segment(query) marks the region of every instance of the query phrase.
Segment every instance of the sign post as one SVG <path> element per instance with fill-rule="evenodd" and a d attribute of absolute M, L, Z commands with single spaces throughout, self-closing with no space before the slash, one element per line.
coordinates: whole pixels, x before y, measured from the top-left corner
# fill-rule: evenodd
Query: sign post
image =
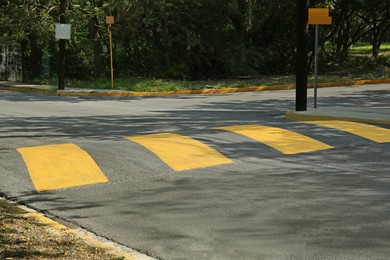
<path fill-rule="evenodd" d="M 60 15 L 59 20 L 60 23 L 56 25 L 56 38 L 59 39 L 59 58 L 58 85 L 58 89 L 62 91 L 65 87 L 65 67 L 66 59 L 65 54 L 66 40 L 70 40 L 70 25 L 66 23 L 66 0 L 61 0 L 60 3 Z"/>
<path fill-rule="evenodd" d="M 319 26 L 317 23 L 315 26 L 315 57 L 314 72 L 315 76 L 314 79 L 314 108 L 317 108 L 317 90 L 318 72 L 318 52 L 319 30 Z"/>
<path fill-rule="evenodd" d="M 309 8 L 308 20 L 308 24 L 311 25 L 315 25 L 315 57 L 314 72 L 315 76 L 314 81 L 314 108 L 317 108 L 317 91 L 318 71 L 318 56 L 319 26 L 320 24 L 324 25 L 328 25 L 332 23 L 332 17 L 329 16 L 329 9 L 327 8 Z"/>
<path fill-rule="evenodd" d="M 110 44 L 110 61 L 111 79 L 111 84 L 113 90 L 114 88 L 114 78 L 113 61 L 113 54 L 112 47 L 113 49 L 112 38 L 112 26 L 114 23 L 114 16 L 106 16 L 106 22 L 109 26 L 109 30 Z"/>

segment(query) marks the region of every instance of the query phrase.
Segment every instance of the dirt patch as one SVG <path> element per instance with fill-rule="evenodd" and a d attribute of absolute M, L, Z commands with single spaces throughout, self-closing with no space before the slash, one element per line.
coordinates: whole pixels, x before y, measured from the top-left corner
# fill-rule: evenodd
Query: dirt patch
<path fill-rule="evenodd" d="M 100 248 L 89 245 L 75 235 L 58 231 L 45 225 L 30 217 L 25 216 L 26 212 L 19 208 L 4 201 L 0 200 L 0 259 L 78 259 L 125 259 L 122 257 L 113 255 Z"/>

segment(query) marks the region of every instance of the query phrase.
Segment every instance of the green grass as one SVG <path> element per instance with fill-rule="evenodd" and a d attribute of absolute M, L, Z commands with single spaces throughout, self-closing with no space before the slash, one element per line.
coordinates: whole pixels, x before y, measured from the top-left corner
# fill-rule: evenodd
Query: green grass
<path fill-rule="evenodd" d="M 158 79 L 128 78 L 115 79 L 115 88 L 113 89 L 139 92 L 158 92 L 169 91 L 192 90 L 210 89 L 233 88 L 260 86 L 267 86 L 289 84 L 295 84 L 295 76 L 267 76 L 249 79 L 231 79 L 213 80 L 191 81 L 180 80 Z M 390 78 L 390 73 L 370 72 L 360 73 L 362 72 L 346 72 L 341 75 L 339 74 L 321 74 L 321 70 L 318 78 L 318 82 L 327 82 L 348 81 L 366 79 L 364 80 Z M 111 89 L 111 83 L 110 79 L 99 79 L 95 80 L 91 80 L 75 81 L 67 83 L 67 87 L 72 88 L 99 89 Z M 308 84 L 313 83 L 314 79 L 314 75 L 310 74 L 308 78 Z"/>
<path fill-rule="evenodd" d="M 160 91 L 175 91 L 187 88 L 185 87 L 181 81 L 158 79 L 136 78 L 127 77 L 129 78 L 116 78 L 114 82 L 114 88 L 118 90 L 125 90 L 138 92 L 141 91 L 147 92 Z M 87 80 L 81 80 L 71 81 L 67 83 L 67 87 L 81 88 L 100 89 L 112 89 L 110 78 L 99 78 L 101 79 Z"/>
<path fill-rule="evenodd" d="M 139 92 L 173 91 L 188 90 L 196 90 L 212 88 L 214 89 L 225 88 L 235 88 L 253 86 L 264 85 L 287 84 L 291 84 L 294 80 L 294 76 L 265 76 L 260 78 L 246 79 L 231 79 L 211 80 L 189 81 L 184 80 L 162 79 L 132 78 L 121 78 L 115 79 L 114 87 L 118 90 L 123 90 Z M 77 88 L 100 89 L 111 89 L 111 82 L 109 78 L 105 79 L 86 80 L 78 81 L 74 81 L 68 82 L 67 87 Z"/>
<path fill-rule="evenodd" d="M 371 53 L 372 49 L 372 46 L 369 44 L 365 43 L 361 43 L 352 47 L 351 52 L 351 54 L 367 54 Z M 390 52 L 390 43 L 383 43 L 380 48 L 380 52 Z"/>

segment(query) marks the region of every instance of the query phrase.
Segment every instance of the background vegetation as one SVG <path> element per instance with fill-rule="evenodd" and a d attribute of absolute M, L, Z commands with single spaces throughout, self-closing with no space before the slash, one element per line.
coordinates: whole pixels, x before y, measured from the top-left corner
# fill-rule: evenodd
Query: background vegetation
<path fill-rule="evenodd" d="M 79 0 L 68 0 L 67 21 L 72 24 L 72 39 L 67 42 L 67 75 L 69 82 L 76 83 L 80 80 L 109 77 L 109 38 L 105 15 L 115 15 L 114 36 L 114 49 L 115 75 L 125 78 L 134 77 L 169 79 L 185 79 L 189 80 L 231 78 L 246 76 L 257 77 L 264 75 L 294 75 L 296 34 L 296 1 L 286 0 Z M 330 7 L 333 24 L 329 26 L 321 26 L 321 71 L 342 71 L 349 68 L 360 68 L 364 70 L 373 66 L 388 74 L 390 65 L 389 56 L 383 54 L 390 45 L 382 45 L 390 40 L 390 1 L 376 0 L 312 0 L 312 7 Z M 0 0 L 0 48 L 10 47 L 20 50 L 23 81 L 29 81 L 56 78 L 58 63 L 58 45 L 54 36 L 55 24 L 59 19 L 59 0 Z M 314 39 L 314 30 L 310 27 L 311 39 Z M 363 42 L 367 44 L 361 49 L 356 48 Z M 314 48 L 313 41 L 310 46 Z"/>

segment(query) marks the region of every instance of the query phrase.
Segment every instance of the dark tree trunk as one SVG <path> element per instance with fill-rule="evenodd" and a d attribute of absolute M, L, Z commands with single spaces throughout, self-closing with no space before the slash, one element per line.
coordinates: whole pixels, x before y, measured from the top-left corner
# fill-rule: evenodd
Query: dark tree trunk
<path fill-rule="evenodd" d="M 88 22 L 88 28 L 90 43 L 91 41 L 94 57 L 94 76 L 98 77 L 102 75 L 104 71 L 104 64 L 102 55 L 103 51 L 102 46 L 100 39 L 100 35 L 98 29 L 97 30 L 98 23 L 98 19 L 94 15 Z"/>
<path fill-rule="evenodd" d="M 378 57 L 379 53 L 380 44 L 379 39 L 379 35 L 380 31 L 379 30 L 377 18 L 375 13 L 374 11 L 372 15 L 373 21 L 372 40 L 372 55 L 376 58 Z"/>
<path fill-rule="evenodd" d="M 31 34 L 29 37 L 30 51 L 29 59 L 28 76 L 30 79 L 34 79 L 40 77 L 42 74 L 42 63 L 43 53 L 42 48 L 38 45 L 37 38 L 36 36 Z"/>
<path fill-rule="evenodd" d="M 296 65 L 296 111 L 307 111 L 307 83 L 308 61 L 308 14 L 309 0 L 298 0 L 298 9 L 297 16 L 298 14 L 297 33 L 297 42 Z"/>

